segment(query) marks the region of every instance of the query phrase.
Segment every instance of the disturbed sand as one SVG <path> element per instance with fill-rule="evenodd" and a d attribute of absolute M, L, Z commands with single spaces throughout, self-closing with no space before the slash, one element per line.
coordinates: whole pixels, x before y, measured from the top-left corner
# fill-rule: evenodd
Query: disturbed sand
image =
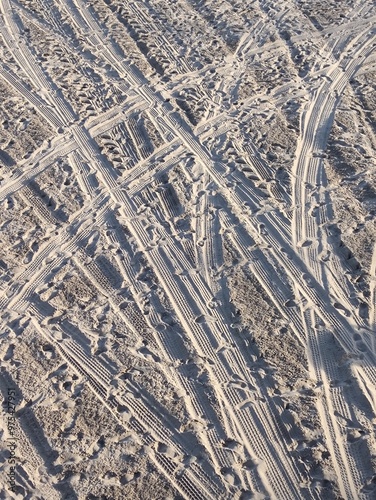
<path fill-rule="evenodd" d="M 35 499 L 257 499 L 376 499 L 376 159 L 376 9 L 372 1 L 215 0 L 0 0 L 0 318 L 0 388 L 3 400 L 0 459 L 0 498 Z"/>

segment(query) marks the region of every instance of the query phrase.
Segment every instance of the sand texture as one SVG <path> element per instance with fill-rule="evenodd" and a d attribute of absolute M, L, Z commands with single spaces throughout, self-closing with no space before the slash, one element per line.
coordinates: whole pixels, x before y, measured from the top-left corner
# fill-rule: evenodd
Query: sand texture
<path fill-rule="evenodd" d="M 3 402 L 0 425 L 0 499 L 83 500 L 296 500 L 375 500 L 376 489 L 376 5 L 369 0 L 0 0 L 0 390 Z"/>

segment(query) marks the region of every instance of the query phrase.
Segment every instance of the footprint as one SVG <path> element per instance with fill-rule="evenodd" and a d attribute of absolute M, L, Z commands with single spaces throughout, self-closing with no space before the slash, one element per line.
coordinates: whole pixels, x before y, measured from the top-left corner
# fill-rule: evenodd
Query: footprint
<path fill-rule="evenodd" d="M 13 355 L 14 355 L 14 351 L 15 345 L 13 344 L 11 344 L 8 348 L 6 353 L 5 354 L 3 358 L 4 361 L 8 361 L 8 360 L 12 359 Z"/>
<path fill-rule="evenodd" d="M 217 321 L 212 317 L 208 315 L 201 315 L 197 317 L 196 317 L 194 321 L 199 324 L 210 323 Z"/>
<path fill-rule="evenodd" d="M 166 454 L 168 450 L 168 446 L 165 444 L 161 443 L 157 443 L 156 446 L 156 448 L 158 453 Z"/>
<path fill-rule="evenodd" d="M 99 454 L 104 447 L 105 445 L 105 441 L 104 436 L 101 436 L 97 442 L 93 445 L 92 444 L 91 450 L 92 454 L 90 458 L 94 459 L 98 457 L 99 455 Z"/>
<path fill-rule="evenodd" d="M 116 473 L 112 471 L 107 471 L 103 476 L 103 483 L 107 485 L 108 486 L 119 486 L 120 484 L 118 477 Z"/>
<path fill-rule="evenodd" d="M 162 360 L 158 356 L 154 355 L 150 350 L 145 347 L 143 347 L 138 350 L 138 353 L 144 356 L 145 358 L 150 360 L 150 359 L 157 363 L 158 363 Z"/>
<path fill-rule="evenodd" d="M 236 408 L 238 410 L 242 410 L 253 406 L 255 402 L 255 399 L 248 399 L 237 405 Z"/>
<path fill-rule="evenodd" d="M 128 483 L 137 479 L 141 476 L 141 473 L 137 471 L 138 472 L 132 473 L 128 473 L 121 477 L 120 480 L 121 485 L 123 485 L 128 484 Z"/>
<path fill-rule="evenodd" d="M 360 440 L 360 439 L 364 439 L 366 435 L 366 433 L 364 430 L 360 429 L 349 429 L 347 433 L 347 442 L 350 443 L 354 443 Z"/>
<path fill-rule="evenodd" d="M 364 302 L 360 302 L 359 307 L 359 316 L 364 319 L 367 319 L 369 315 L 368 305 L 365 303 Z"/>
<path fill-rule="evenodd" d="M 351 429 L 356 429 L 356 426 L 354 422 L 346 417 L 345 417 L 342 415 L 336 410 L 335 409 L 334 414 L 340 424 L 341 425 Z"/>
<path fill-rule="evenodd" d="M 292 260 L 293 256 L 292 255 L 289 251 L 282 247 L 281 246 L 280 250 L 282 253 L 286 255 L 286 257 L 290 260 Z"/>
<path fill-rule="evenodd" d="M 313 241 L 308 239 L 306 240 L 299 241 L 297 246 L 302 248 L 306 248 L 311 246 L 313 242 L 311 242 Z"/>
<path fill-rule="evenodd" d="M 13 199 L 9 197 L 9 199 L 8 197 L 4 203 L 4 208 L 9 210 L 13 208 L 14 208 L 14 204 Z"/>
<path fill-rule="evenodd" d="M 362 352 L 366 352 L 368 349 L 365 343 L 361 341 L 359 342 L 357 342 L 356 345 L 357 349 Z"/>
<path fill-rule="evenodd" d="M 307 274 L 303 274 L 302 277 L 302 279 L 306 282 L 307 286 L 311 288 L 314 287 L 313 279 L 308 275 Z"/>
<path fill-rule="evenodd" d="M 159 442 L 155 445 L 157 453 L 160 453 L 165 455 L 169 457 L 170 458 L 175 458 L 178 456 L 177 455 L 173 448 L 163 443 Z"/>
<path fill-rule="evenodd" d="M 258 230 L 259 234 L 263 235 L 267 235 L 268 233 L 268 232 L 265 227 L 265 225 L 261 223 L 260 225 L 259 223 Z"/>
<path fill-rule="evenodd" d="M 72 392 L 72 381 L 65 381 L 63 384 L 63 389 L 67 391 L 68 392 Z"/>
<path fill-rule="evenodd" d="M 44 355 L 47 359 L 51 359 L 55 358 L 55 354 L 53 346 L 50 344 L 46 344 L 42 346 L 42 351 Z"/>
<path fill-rule="evenodd" d="M 240 483 L 238 475 L 233 471 L 233 469 L 227 467 L 223 467 L 220 472 L 225 481 L 232 486 L 236 486 Z"/>
<path fill-rule="evenodd" d="M 230 438 L 229 438 L 225 440 L 223 444 L 223 447 L 236 451 L 240 451 L 243 447 L 240 443 Z"/>
<path fill-rule="evenodd" d="M 331 252 L 327 250 L 328 251 L 323 251 L 323 252 L 319 254 L 319 258 L 324 262 L 325 262 L 329 261 L 331 254 Z"/>
<path fill-rule="evenodd" d="M 319 207 L 320 206 L 315 206 L 311 208 L 309 212 L 310 216 L 315 217 L 318 215 Z"/>
<path fill-rule="evenodd" d="M 250 459 L 249 459 L 242 464 L 242 468 L 249 471 L 253 471 L 253 470 L 257 469 L 258 464 L 252 460 Z"/>
<path fill-rule="evenodd" d="M 342 312 L 347 317 L 351 316 L 350 315 L 350 312 L 341 304 L 337 302 L 336 301 L 333 305 L 336 309 Z"/>
<path fill-rule="evenodd" d="M 26 255 L 23 260 L 23 264 L 29 264 L 32 260 L 34 253 L 35 252 L 29 251 Z"/>

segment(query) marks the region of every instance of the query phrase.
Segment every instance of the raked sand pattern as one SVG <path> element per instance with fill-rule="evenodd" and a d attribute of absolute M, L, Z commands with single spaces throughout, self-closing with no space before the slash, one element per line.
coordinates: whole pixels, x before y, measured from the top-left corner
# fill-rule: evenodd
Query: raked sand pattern
<path fill-rule="evenodd" d="M 3 402 L 0 461 L 0 498 L 35 499 L 176 499 L 213 500 L 376 499 L 376 8 L 372 0 L 236 0 L 0 0 L 0 319 L 0 386 Z"/>

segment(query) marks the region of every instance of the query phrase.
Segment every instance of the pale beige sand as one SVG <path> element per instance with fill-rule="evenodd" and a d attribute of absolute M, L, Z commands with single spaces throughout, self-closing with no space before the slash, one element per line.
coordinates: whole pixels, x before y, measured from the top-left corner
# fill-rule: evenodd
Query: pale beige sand
<path fill-rule="evenodd" d="M 69 499 L 374 499 L 376 495 L 376 263 L 375 8 L 372 1 L 215 0 L 1 0 L 0 5 L 0 316 L 0 389 L 4 400 L 1 425 L 0 498 Z"/>

